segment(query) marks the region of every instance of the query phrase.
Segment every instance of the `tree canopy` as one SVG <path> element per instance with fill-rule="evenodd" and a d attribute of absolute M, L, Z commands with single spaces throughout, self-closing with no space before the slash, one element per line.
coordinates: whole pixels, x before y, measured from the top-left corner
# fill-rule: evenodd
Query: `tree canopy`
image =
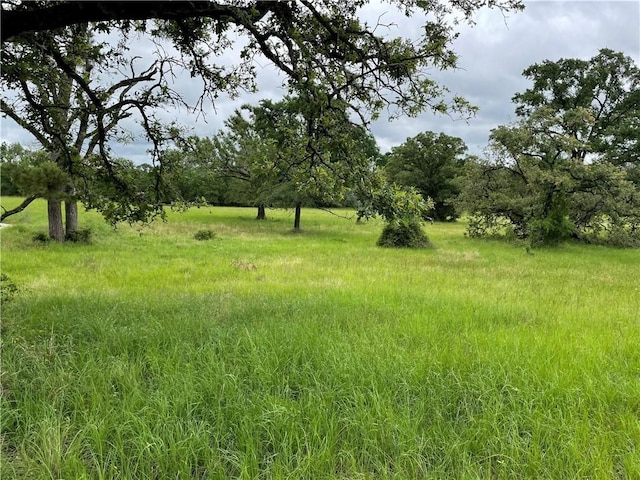
<path fill-rule="evenodd" d="M 96 43 L 92 52 L 97 68 L 113 60 L 111 49 L 117 45 L 121 71 L 133 76 L 147 73 L 159 86 L 158 92 L 169 95 L 172 102 L 186 104 L 183 97 L 164 80 L 183 70 L 202 81 L 201 96 L 190 108 L 201 109 L 206 101 L 215 102 L 219 94 L 235 95 L 246 89 L 255 89 L 256 58 L 267 58 L 284 76 L 286 85 L 291 95 L 304 97 L 309 108 L 320 113 L 334 105 L 347 106 L 350 116 L 364 126 L 386 108 L 394 115 L 414 115 L 426 109 L 470 115 L 475 110 L 462 98 L 445 99 L 446 88 L 433 80 L 427 73 L 429 69 L 456 68 L 457 58 L 452 46 L 456 37 L 455 24 L 460 21 L 472 22 L 474 14 L 487 3 L 483 0 L 391 0 L 389 6 L 409 16 L 423 15 L 424 23 L 420 38 L 393 36 L 393 31 L 382 23 L 369 24 L 360 20 L 360 12 L 369 2 L 365 0 L 345 2 L 341 0 L 254 1 L 246 0 L 173 2 L 132 2 L 22 1 L 2 0 L 2 81 L 7 81 L 10 75 L 22 75 L 27 83 L 36 57 L 55 75 L 70 77 L 87 99 L 81 109 L 96 129 L 97 138 L 96 151 L 114 191 L 129 191 L 117 173 L 108 148 L 109 136 L 106 127 L 113 118 L 112 103 L 108 102 L 109 82 L 93 82 L 83 76 L 56 46 L 72 30 L 87 25 L 110 44 Z M 151 39 L 165 56 L 150 71 L 134 70 L 129 45 L 140 36 Z M 153 166 L 162 172 L 162 150 L 166 148 L 168 132 L 159 130 L 158 125 L 147 116 L 146 110 L 139 110 L 137 114 L 150 142 Z M 154 209 L 135 208 L 136 193 L 130 192 L 118 199 L 124 206 L 111 211 L 120 212 L 122 220 L 130 209 L 138 220 L 153 213 Z M 506 11 L 524 8 L 520 0 L 495 0 L 489 6 Z M 40 103 L 40 114 L 49 117 L 70 105 Z M 239 60 L 230 66 L 219 61 L 220 56 L 230 50 L 239 52 Z M 3 99 L 11 98 L 12 92 L 3 88 Z"/>
<path fill-rule="evenodd" d="M 523 74 L 533 80 L 532 88 L 513 96 L 519 120 L 511 125 L 498 127 L 492 131 L 489 148 L 491 158 L 481 163 L 471 164 L 460 199 L 461 207 L 472 215 L 470 233 L 484 235 L 507 224 L 518 237 L 526 238 L 536 243 L 550 243 L 573 237 L 589 241 L 602 241 L 624 245 L 640 245 L 640 192 L 632 174 L 638 162 L 638 150 L 640 107 L 639 97 L 640 71 L 631 58 L 604 48 L 590 60 L 563 59 L 531 66 Z"/>
<path fill-rule="evenodd" d="M 140 191 L 121 174 L 120 163 L 110 155 L 110 143 L 114 141 L 129 141 L 131 135 L 122 127 L 122 121 L 133 116 L 142 124 L 152 151 L 157 154 L 171 136 L 172 125 L 162 125 L 154 116 L 159 106 L 180 101 L 167 82 L 170 60 L 158 54 L 145 59 L 127 56 L 129 48 L 121 43 L 112 44 L 105 40 L 99 40 L 100 32 L 95 25 L 77 24 L 52 32 L 34 34 L 30 46 L 22 42 L 9 42 L 2 45 L 3 70 L 0 82 L 4 93 L 0 99 L 0 110 L 33 136 L 64 176 L 58 175 L 63 183 L 52 197 L 40 190 L 24 193 L 46 197 L 49 205 L 49 230 L 52 237 L 61 241 L 65 236 L 60 202 L 65 202 L 66 236 L 77 229 L 77 200 L 100 211 L 111 221 L 144 219 L 158 211 L 158 188 Z M 100 103 L 100 112 L 96 108 L 96 102 Z"/>
<path fill-rule="evenodd" d="M 98 30 L 111 33 L 118 31 L 127 36 L 140 33 L 171 42 L 192 75 L 203 79 L 203 97 L 215 98 L 221 91 L 231 91 L 240 86 L 250 86 L 255 75 L 253 60 L 257 55 L 264 56 L 285 74 L 291 87 L 315 92 L 322 104 L 337 98 L 346 101 L 358 111 L 375 113 L 385 106 L 397 106 L 402 113 L 416 113 L 426 108 L 446 111 L 450 108 L 467 111 L 469 105 L 462 99 L 457 99 L 450 105 L 443 103 L 442 96 L 446 89 L 424 74 L 427 68 L 454 68 L 458 59 L 452 49 L 452 41 L 457 37 L 452 23 L 460 20 L 471 21 L 473 14 L 486 3 L 482 0 L 437 1 L 397 0 L 389 3 L 409 16 L 423 13 L 425 18 L 424 33 L 420 39 L 387 36 L 381 32 L 383 25 L 370 25 L 359 21 L 359 11 L 369 1 L 262 1 L 231 0 L 227 1 L 181 2 L 84 2 L 46 1 L 24 2 L 2 1 L 2 43 L 18 43 L 33 48 L 42 36 L 76 24 L 95 23 Z M 241 64 L 225 67 L 215 60 L 224 50 L 241 49 Z M 522 8 L 521 2 L 514 0 L 492 1 L 492 6 L 506 10 Z M 237 46 L 230 33 L 239 33 L 246 41 Z M 100 108 L 100 100 L 93 96 L 94 107 Z M 58 61 L 57 67 L 68 72 L 63 62 Z"/>
<path fill-rule="evenodd" d="M 449 220 L 455 220 L 457 216 L 451 200 L 459 193 L 459 189 L 454 180 L 461 173 L 462 167 L 466 159 L 464 155 L 467 149 L 462 139 L 441 133 L 423 132 L 412 138 L 408 138 L 402 145 L 394 147 L 385 159 L 384 167 L 390 181 L 409 187 L 415 187 L 425 199 L 430 197 L 434 203 L 434 210 L 428 213 L 436 220 L 444 221 Z"/>
<path fill-rule="evenodd" d="M 212 167 L 222 175 L 245 181 L 248 203 L 259 207 L 270 206 L 297 206 L 297 212 L 303 203 L 318 206 L 343 204 L 348 193 L 352 192 L 356 184 L 366 183 L 379 153 L 375 140 L 366 129 L 352 122 L 347 113 L 347 106 L 343 103 L 342 108 L 335 102 L 331 107 L 319 111 L 312 108 L 305 98 L 288 96 L 279 101 L 265 100 L 256 105 L 245 105 L 234 113 L 225 123 L 225 129 L 217 133 L 213 139 Z M 261 210 L 259 218 L 263 217 L 265 210 Z M 300 224 L 297 216 L 296 226 Z"/>

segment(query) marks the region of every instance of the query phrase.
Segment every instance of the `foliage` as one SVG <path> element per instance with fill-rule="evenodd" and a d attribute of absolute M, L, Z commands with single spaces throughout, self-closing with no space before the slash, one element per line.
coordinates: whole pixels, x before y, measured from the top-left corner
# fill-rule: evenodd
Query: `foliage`
<path fill-rule="evenodd" d="M 377 241 L 377 246 L 397 248 L 422 248 L 430 246 L 429 240 L 423 230 L 421 222 L 415 221 L 408 221 L 400 220 L 396 222 L 387 223 L 384 228 L 381 235 Z"/>
<path fill-rule="evenodd" d="M 21 161 L 25 151 L 24 147 L 19 143 L 7 144 L 5 141 L 0 144 L 0 193 L 4 196 L 13 196 L 24 195 L 24 191 L 23 193 L 14 182 L 15 171 L 19 168 L 18 165 Z"/>
<path fill-rule="evenodd" d="M 205 100 L 214 103 L 220 94 L 236 95 L 243 90 L 255 90 L 256 66 L 262 57 L 271 62 L 284 76 L 288 91 L 304 100 L 309 118 L 319 122 L 313 129 L 322 130 L 322 112 L 336 105 L 347 108 L 363 127 L 387 108 L 394 115 L 415 115 L 424 110 L 468 116 L 476 110 L 459 96 L 445 102 L 446 89 L 424 73 L 431 69 L 452 69 L 458 61 L 452 47 L 458 22 L 473 23 L 473 15 L 487 3 L 483 0 L 428 1 L 396 0 L 388 6 L 409 16 L 422 17 L 424 22 L 419 38 L 389 36 L 382 24 L 363 24 L 359 19 L 360 10 L 370 2 L 363 0 L 345 2 L 341 0 L 288 2 L 236 1 L 157 2 L 144 5 L 133 2 L 82 3 L 62 1 L 17 2 L 2 0 L 2 92 L 12 92 L 12 96 L 3 96 L 3 112 L 31 131 L 68 174 L 79 175 L 83 181 L 97 177 L 106 187 L 97 195 L 80 182 L 77 194 L 110 220 L 146 220 L 161 211 L 163 193 L 141 195 L 120 176 L 109 153 L 109 141 L 130 139 L 131 132 L 123 131 L 121 121 L 130 116 L 138 120 L 151 149 L 154 172 L 161 176 L 166 173 L 163 152 L 173 145 L 177 131 L 153 118 L 159 106 L 181 105 L 203 113 Z M 202 82 L 201 96 L 188 104 L 185 96 L 173 91 L 171 77 L 184 71 Z M 142 59 L 132 58 L 128 46 L 146 39 L 156 46 L 151 64 L 141 65 Z M 24 86 L 37 85 L 31 110 L 22 108 L 24 103 L 10 104 Z M 489 5 L 504 12 L 524 8 L 519 0 L 495 0 Z M 240 51 L 239 61 L 226 66 L 216 61 L 229 51 Z M 321 151 L 310 135 L 303 152 Z M 98 165 L 79 167 L 94 152 L 99 159 Z M 96 41 L 96 34 L 110 39 L 110 45 Z M 309 175 L 297 180 L 314 187 Z M 338 166 L 344 158 L 332 158 L 331 166 Z M 333 176 L 332 168 L 320 170 L 323 175 Z M 88 145 L 82 152 L 81 145 L 86 139 Z M 114 84 L 103 84 L 110 77 Z M 38 105 L 41 113 L 33 115 Z"/>
<path fill-rule="evenodd" d="M 87 171 L 95 170 L 95 175 L 85 177 L 83 181 L 82 193 L 82 199 L 86 208 L 98 211 L 113 225 L 125 219 L 130 223 L 140 222 L 145 223 L 156 217 L 164 218 L 165 213 L 162 207 L 165 199 L 172 201 L 179 200 L 173 192 L 173 187 L 159 172 L 164 167 L 143 165 L 137 166 L 129 160 L 121 158 L 109 159 L 109 174 L 104 169 L 100 157 L 92 155 L 86 158 Z M 130 198 L 135 198 L 135 206 L 130 202 Z M 113 182 L 110 178 L 118 178 L 118 182 Z"/>
<path fill-rule="evenodd" d="M 589 61 L 563 60 L 535 65 L 524 71 L 534 80 L 534 87 L 513 98 L 519 105 L 516 110 L 521 119 L 509 126 L 501 126 L 493 130 L 490 139 L 488 159 L 469 163 L 462 179 L 462 192 L 458 200 L 458 206 L 472 217 L 470 235 L 483 235 L 493 232 L 506 221 L 515 235 L 536 244 L 553 244 L 573 237 L 587 241 L 634 245 L 640 238 L 640 190 L 629 174 L 636 159 L 626 156 L 640 136 L 640 130 L 635 130 L 634 141 L 630 140 L 630 126 L 634 125 L 640 112 L 634 104 L 640 82 L 640 72 L 631 59 L 606 49 L 602 51 Z M 620 121 L 628 127 L 621 130 Z"/>
<path fill-rule="evenodd" d="M 168 69 L 167 60 L 157 51 L 145 65 L 140 57 L 126 58 L 130 47 L 115 37 L 104 41 L 99 28 L 94 25 L 80 24 L 48 32 L 37 32 L 2 44 L 2 81 L 3 93 L 0 104 L 2 112 L 30 133 L 38 142 L 50 161 L 65 177 L 58 188 L 63 194 L 55 200 L 63 200 L 77 211 L 76 201 L 80 200 L 89 208 L 97 209 L 111 222 L 145 220 L 160 213 L 159 194 L 153 188 L 161 184 L 160 178 L 152 183 L 146 195 L 140 196 L 135 185 L 131 185 L 118 167 L 118 159 L 111 158 L 109 143 L 130 141 L 134 138 L 119 123 L 126 118 L 137 119 L 142 125 L 155 157 L 178 132 L 172 125 L 161 125 L 154 117 L 156 107 L 178 102 L 167 82 Z M 37 184 L 20 184 L 22 194 L 52 199 L 51 195 L 43 195 Z M 67 232 L 77 229 L 73 219 L 67 218 Z M 98 194 L 92 190 L 98 183 L 104 186 Z M 50 223 L 58 220 L 50 215 Z M 159 175 L 161 168 L 153 172 Z"/>
<path fill-rule="evenodd" d="M 592 58 L 587 60 L 573 59 L 562 59 L 556 62 L 548 61 L 530 66 L 522 74 L 533 82 L 533 86 L 524 92 L 516 94 L 513 99 L 518 105 L 516 112 L 520 118 L 528 118 L 537 110 L 545 107 L 557 115 L 567 137 L 571 137 L 572 143 L 567 143 L 566 147 L 571 150 L 571 158 L 585 160 L 596 158 L 626 169 L 637 168 L 640 164 L 640 117 L 638 113 L 640 106 L 640 71 L 634 60 L 622 53 L 603 48 Z"/>
<path fill-rule="evenodd" d="M 288 207 L 302 205 L 338 205 L 343 203 L 356 184 L 367 183 L 379 151 L 374 138 L 362 127 L 353 123 L 349 117 L 346 104 L 334 101 L 319 111 L 310 107 L 310 102 L 302 98 L 289 96 L 279 102 L 264 100 L 257 105 L 245 105 L 225 122 L 225 130 L 219 132 L 211 141 L 205 139 L 211 146 L 208 157 L 210 168 L 220 176 L 244 185 L 236 188 L 234 200 L 243 205 Z M 195 146 L 199 147 L 203 142 L 196 139 Z"/>
<path fill-rule="evenodd" d="M 24 196 L 33 195 L 43 198 L 64 198 L 67 184 L 69 180 L 68 175 L 60 169 L 56 162 L 52 161 L 50 156 L 44 150 L 28 150 L 18 143 L 8 145 L 3 142 L 0 146 L 0 163 L 2 170 L 2 194 L 8 196 L 15 196 L 20 195 Z"/>
<path fill-rule="evenodd" d="M 191 136 L 177 148 L 173 148 L 163 152 L 164 182 L 167 187 L 163 196 L 163 202 L 168 203 L 178 200 L 192 204 L 206 203 L 212 205 L 233 205 L 236 200 L 231 182 L 220 173 L 219 169 L 210 167 L 215 161 L 215 151 L 212 139 Z M 153 180 L 153 166 L 145 165 L 146 169 L 150 173 L 149 180 Z"/>
<path fill-rule="evenodd" d="M 47 233 L 43 232 L 36 232 L 32 237 L 32 241 L 39 244 L 46 244 L 50 242 L 51 238 Z"/>
<path fill-rule="evenodd" d="M 212 230 L 208 229 L 202 229 L 197 231 L 194 235 L 194 239 L 200 241 L 204 241 L 214 239 L 216 235 Z"/>
<path fill-rule="evenodd" d="M 16 284 L 4 273 L 0 273 L 0 305 L 3 305 L 14 298 L 18 292 L 18 288 Z"/>
<path fill-rule="evenodd" d="M 82 228 L 71 232 L 67 232 L 65 239 L 68 241 L 75 243 L 90 244 L 92 239 L 93 233 L 92 228 Z"/>
<path fill-rule="evenodd" d="M 400 185 L 414 187 L 421 193 L 424 198 L 432 198 L 435 207 L 429 213 L 435 220 L 444 221 L 455 220 L 458 216 L 451 202 L 459 192 L 458 186 L 453 180 L 460 175 L 465 161 L 462 155 L 466 152 L 467 148 L 462 139 L 441 133 L 437 135 L 432 132 L 423 132 L 412 138 L 408 138 L 402 145 L 392 148 L 385 158 L 384 169 L 390 181 Z"/>
<path fill-rule="evenodd" d="M 421 248 L 430 244 L 422 228 L 424 218 L 434 205 L 433 201 L 429 198 L 424 198 L 414 187 L 402 187 L 388 181 L 383 171 L 378 169 L 373 171 L 369 177 L 369 182 L 358 184 L 354 194 L 358 223 L 363 219 L 369 219 L 379 216 L 384 220 L 385 226 L 377 244 L 381 246 L 402 248 L 407 247 Z"/>
<path fill-rule="evenodd" d="M 416 219 L 422 219 L 425 214 L 433 208 L 433 202 L 429 199 L 424 199 L 413 187 L 405 188 L 385 181 L 374 194 L 373 208 L 387 223 L 401 219 L 405 220 Z"/>
<path fill-rule="evenodd" d="M 399 187 L 395 184 L 384 183 L 379 191 L 375 195 L 373 205 L 374 210 L 385 220 L 385 226 L 381 235 L 377 242 L 379 246 L 402 248 L 406 247 L 419 248 L 428 246 L 429 242 L 422 228 L 422 219 L 433 206 L 433 202 L 429 199 L 425 200 L 414 188 Z"/>

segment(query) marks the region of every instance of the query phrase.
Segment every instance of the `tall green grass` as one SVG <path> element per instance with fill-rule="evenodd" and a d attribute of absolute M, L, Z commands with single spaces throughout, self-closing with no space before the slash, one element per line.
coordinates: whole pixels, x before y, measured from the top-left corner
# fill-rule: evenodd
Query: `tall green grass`
<path fill-rule="evenodd" d="M 2 269 L 21 289 L 2 309 L 2 478 L 63 479 L 89 478 L 314 479 L 480 479 L 640 479 L 640 252 L 572 244 L 529 252 L 517 245 L 464 238 L 462 224 L 437 224 L 424 227 L 435 248 L 418 251 L 376 248 L 381 222 L 357 223 L 316 210 L 303 210 L 303 232 L 293 233 L 291 212 L 273 210 L 266 222 L 254 221 L 254 210 L 225 208 L 195 209 L 144 228 L 121 226 L 114 232 L 95 215 L 85 212 L 80 221 L 94 230 L 93 244 L 39 244 L 30 239 L 47 228 L 43 203 L 32 206 L 2 231 Z M 204 228 L 217 233 L 213 240 L 197 241 L 193 235 Z"/>

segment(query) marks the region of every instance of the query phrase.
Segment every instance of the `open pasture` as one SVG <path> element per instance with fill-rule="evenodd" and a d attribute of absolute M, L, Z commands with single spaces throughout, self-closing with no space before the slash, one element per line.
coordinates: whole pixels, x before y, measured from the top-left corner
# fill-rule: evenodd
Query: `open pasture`
<path fill-rule="evenodd" d="M 571 244 L 528 252 L 517 244 L 464 238 L 462 224 L 428 224 L 424 227 L 435 248 L 422 250 L 390 250 L 374 246 L 383 225 L 378 220 L 360 224 L 317 210 L 303 209 L 301 234 L 292 233 L 293 213 L 280 210 L 268 211 L 268 221 L 255 221 L 255 209 L 205 208 L 168 214 L 169 221 L 145 227 L 120 226 L 115 232 L 93 213 L 82 213 L 80 223 L 93 229 L 92 244 L 43 244 L 31 241 L 34 234 L 46 230 L 46 205 L 40 201 L 9 221 L 14 225 L 2 229 L 2 270 L 20 289 L 2 308 L 2 478 L 45 479 L 606 479 L 640 479 L 640 251 Z M 204 228 L 215 232 L 213 240 L 197 241 L 193 235 Z"/>

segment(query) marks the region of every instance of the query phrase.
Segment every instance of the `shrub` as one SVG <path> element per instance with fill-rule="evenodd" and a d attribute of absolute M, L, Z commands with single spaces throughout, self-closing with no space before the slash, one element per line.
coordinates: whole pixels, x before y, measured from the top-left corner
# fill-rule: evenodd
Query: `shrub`
<path fill-rule="evenodd" d="M 419 221 L 394 221 L 387 224 L 377 242 L 377 246 L 397 248 L 425 248 L 431 246 L 429 241 Z"/>
<path fill-rule="evenodd" d="M 632 225 L 628 226 L 614 225 L 599 230 L 597 229 L 587 234 L 580 235 L 580 238 L 588 243 L 609 245 L 619 248 L 640 248 L 640 229 Z"/>
<path fill-rule="evenodd" d="M 433 207 L 433 202 L 430 198 L 425 200 L 413 187 L 401 188 L 394 184 L 384 184 L 375 197 L 375 209 L 384 219 L 386 224 L 380 237 L 377 242 L 378 246 L 397 248 L 422 248 L 430 246 L 428 239 L 422 229 L 423 215 Z"/>
<path fill-rule="evenodd" d="M 212 230 L 204 229 L 206 230 L 201 230 L 197 231 L 194 235 L 194 239 L 200 241 L 210 240 L 214 238 L 215 238 L 215 234 Z"/>
<path fill-rule="evenodd" d="M 18 288 L 15 284 L 5 273 L 0 274 L 0 304 L 3 304 L 8 301 L 12 299 L 18 292 Z"/>
<path fill-rule="evenodd" d="M 43 232 L 39 232 L 35 234 L 34 234 L 32 238 L 32 241 L 37 243 L 41 243 L 45 244 L 50 242 L 51 240 L 50 236 L 47 234 Z"/>
<path fill-rule="evenodd" d="M 88 228 L 80 229 L 67 233 L 65 240 L 76 243 L 82 243 L 87 244 L 91 243 L 92 230 Z"/>

